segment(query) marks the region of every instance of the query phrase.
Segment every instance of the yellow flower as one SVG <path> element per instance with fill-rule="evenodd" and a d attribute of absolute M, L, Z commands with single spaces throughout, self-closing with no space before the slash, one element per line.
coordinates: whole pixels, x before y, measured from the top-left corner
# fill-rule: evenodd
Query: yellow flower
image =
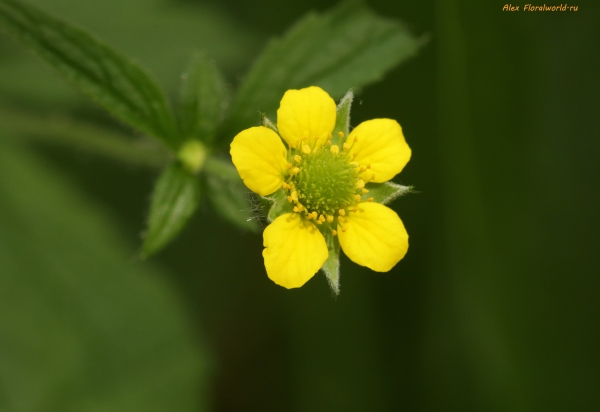
<path fill-rule="evenodd" d="M 264 231 L 264 261 L 268 277 L 279 285 L 289 288 L 302 287 L 323 265 L 329 257 L 325 236 L 338 236 L 342 250 L 353 262 L 379 272 L 389 271 L 406 254 L 408 247 L 408 235 L 401 220 L 393 210 L 368 198 L 366 182 L 380 183 L 388 181 L 401 171 L 410 159 L 411 151 L 404 138 L 400 125 L 392 119 L 378 119 L 362 122 L 346 137 L 343 132 L 332 136 L 336 122 L 336 104 L 330 96 L 320 88 L 314 86 L 299 90 L 289 90 L 284 94 L 277 112 L 277 132 L 264 126 L 253 127 L 240 132 L 233 140 L 230 151 L 233 162 L 245 184 L 249 189 L 262 196 L 268 196 L 281 189 L 285 191 L 291 210 L 277 217 Z"/>

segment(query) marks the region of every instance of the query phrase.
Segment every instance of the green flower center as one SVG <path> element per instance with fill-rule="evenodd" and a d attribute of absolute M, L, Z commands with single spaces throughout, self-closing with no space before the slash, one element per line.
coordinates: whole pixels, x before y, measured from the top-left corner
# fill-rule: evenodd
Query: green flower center
<path fill-rule="evenodd" d="M 357 189 L 357 183 L 359 179 L 357 166 L 349 162 L 348 156 L 344 153 L 333 153 L 323 146 L 318 152 L 305 155 L 299 165 L 299 172 L 291 177 L 298 194 L 299 202 L 306 208 L 309 213 L 316 212 L 320 215 L 332 215 L 341 209 L 345 209 L 356 202 L 355 195 L 361 191 Z"/>

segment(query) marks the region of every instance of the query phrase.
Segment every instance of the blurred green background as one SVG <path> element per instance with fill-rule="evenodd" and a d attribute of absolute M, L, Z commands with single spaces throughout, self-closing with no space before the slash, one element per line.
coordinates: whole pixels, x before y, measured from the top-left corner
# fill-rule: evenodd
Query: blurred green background
<path fill-rule="evenodd" d="M 54 144 L 43 133 L 56 119 L 131 133 L 70 88 L 60 77 L 5 35 L 0 36 L 0 411 L 449 411 L 600 411 L 599 225 L 600 5 L 580 2 L 578 13 L 502 12 L 503 2 L 455 1 L 396 2 L 373 0 L 367 2 L 380 15 L 403 20 L 415 34 L 429 33 L 432 41 L 415 57 L 360 94 L 353 108 L 353 124 L 376 117 L 397 118 L 414 153 L 410 163 L 396 180 L 420 191 L 393 203 L 409 232 L 411 245 L 407 256 L 388 274 L 375 273 L 342 259 L 341 296 L 334 298 L 322 273 L 299 290 L 285 290 L 269 281 L 262 266 L 262 236 L 235 231 L 205 207 L 172 245 L 145 263 L 136 259 L 152 186 L 159 172 Z M 37 5 L 88 30 L 147 67 L 172 96 L 177 96 L 180 75 L 194 49 L 213 57 L 234 88 L 270 37 L 281 33 L 308 10 L 327 10 L 337 3 L 323 0 L 287 3 L 271 0 L 242 1 L 158 0 L 34 0 Z"/>

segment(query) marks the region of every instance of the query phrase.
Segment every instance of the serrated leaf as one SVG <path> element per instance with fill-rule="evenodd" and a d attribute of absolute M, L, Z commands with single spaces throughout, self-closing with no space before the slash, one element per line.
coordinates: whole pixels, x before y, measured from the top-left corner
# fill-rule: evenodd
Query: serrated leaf
<path fill-rule="evenodd" d="M 257 214 L 251 202 L 252 195 L 244 185 L 235 168 L 231 164 L 216 158 L 209 158 L 206 163 L 205 176 L 208 190 L 207 194 L 210 202 L 216 212 L 226 220 L 242 229 L 256 232 L 261 229 L 257 221 Z"/>
<path fill-rule="evenodd" d="M 200 196 L 200 187 L 198 179 L 187 171 L 178 163 L 174 163 L 166 168 L 156 183 L 152 196 L 148 222 L 148 228 L 142 248 L 141 257 L 145 258 L 161 249 L 177 236 L 191 217 L 197 208 Z"/>
<path fill-rule="evenodd" d="M 14 0 L 0 0 L 0 24 L 59 72 L 73 85 L 117 117 L 133 127 L 158 139 L 175 151 L 178 147 L 180 139 L 175 122 L 167 101 L 161 90 L 144 70 L 85 32 L 51 16 L 33 6 Z"/>
<path fill-rule="evenodd" d="M 252 67 L 233 104 L 229 131 L 233 133 L 256 124 L 258 120 L 257 110 L 273 115 L 285 90 L 313 85 L 322 87 L 336 99 L 352 87 L 356 91 L 368 84 L 381 79 L 385 72 L 415 54 L 422 41 L 415 37 L 399 22 L 377 16 L 359 1 L 348 1 L 323 14 L 309 13 L 280 38 L 270 42 Z"/>
<path fill-rule="evenodd" d="M 283 214 L 292 212 L 293 208 L 292 203 L 288 202 L 285 190 L 281 187 L 279 190 L 265 198 L 269 201 L 269 205 L 268 209 L 267 220 L 270 223 Z"/>
<path fill-rule="evenodd" d="M 386 182 L 384 183 L 368 183 L 365 187 L 368 191 L 368 193 L 362 195 L 362 200 L 365 201 L 371 197 L 375 203 L 387 204 L 399 197 L 411 192 L 413 187 L 408 186 L 404 186 L 391 182 Z"/>
<path fill-rule="evenodd" d="M 223 120 L 224 114 L 229 102 L 228 90 L 222 75 L 214 62 L 210 61 L 204 56 L 197 54 L 193 58 L 182 78 L 181 107 L 181 116 L 182 134 L 186 139 L 196 138 L 205 143 L 209 143 L 214 139 L 217 128 Z"/>
<path fill-rule="evenodd" d="M 350 123 L 350 116 L 351 108 L 354 97 L 353 91 L 349 90 L 340 101 L 337 107 L 336 112 L 336 122 L 333 133 L 333 140 L 336 141 L 339 132 L 342 132 L 346 137 L 349 133 Z"/>
<path fill-rule="evenodd" d="M 339 241 L 337 236 L 333 236 L 330 232 L 322 232 L 325 238 L 329 254 L 327 259 L 322 268 L 323 271 L 333 292 L 338 295 L 340 291 L 340 265 L 339 261 L 340 247 Z"/>

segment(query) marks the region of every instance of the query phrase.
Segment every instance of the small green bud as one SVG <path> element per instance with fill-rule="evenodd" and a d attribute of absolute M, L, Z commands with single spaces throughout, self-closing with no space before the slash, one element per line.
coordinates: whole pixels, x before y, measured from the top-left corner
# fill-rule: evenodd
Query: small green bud
<path fill-rule="evenodd" d="M 207 149 L 199 140 L 189 140 L 183 144 L 178 154 L 178 158 L 187 171 L 194 174 L 199 172 L 203 168 L 207 155 Z"/>

